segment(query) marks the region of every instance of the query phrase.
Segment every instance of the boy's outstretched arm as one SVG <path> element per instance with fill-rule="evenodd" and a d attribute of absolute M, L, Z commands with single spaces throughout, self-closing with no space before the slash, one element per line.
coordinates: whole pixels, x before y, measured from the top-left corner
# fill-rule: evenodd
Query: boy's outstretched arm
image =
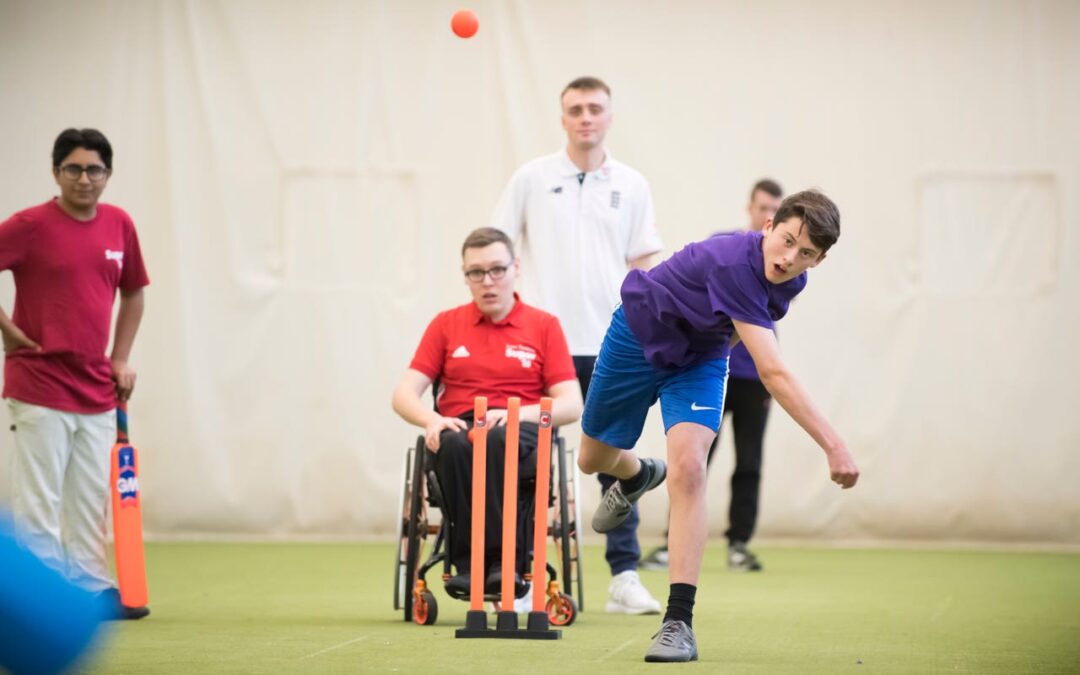
<path fill-rule="evenodd" d="M 845 489 L 855 485 L 859 476 L 859 470 L 845 443 L 816 407 L 805 390 L 783 362 L 775 336 L 770 329 L 738 321 L 733 321 L 738 336 L 745 344 L 755 364 L 763 385 L 784 409 L 826 452 L 832 480 Z"/>

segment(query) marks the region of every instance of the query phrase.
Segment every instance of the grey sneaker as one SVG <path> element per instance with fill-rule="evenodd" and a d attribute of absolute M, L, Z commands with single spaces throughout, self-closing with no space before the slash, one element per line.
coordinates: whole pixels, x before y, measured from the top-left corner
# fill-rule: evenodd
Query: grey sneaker
<path fill-rule="evenodd" d="M 698 654 L 695 637 L 692 629 L 684 622 L 680 620 L 667 620 L 653 637 L 654 641 L 646 653 L 645 662 L 685 662 L 698 660 Z"/>
<path fill-rule="evenodd" d="M 757 557 L 750 551 L 749 551 L 745 542 L 733 541 L 729 543 L 728 560 L 728 568 L 734 571 L 761 571 L 763 568 Z"/>
<path fill-rule="evenodd" d="M 658 547 L 651 552 L 639 562 L 639 569 L 655 571 L 668 569 L 668 551 L 666 547 Z"/>
<path fill-rule="evenodd" d="M 650 473 L 643 487 L 633 493 L 624 495 L 620 481 L 616 481 L 603 495 L 601 502 L 592 518 L 592 528 L 599 533 L 605 533 L 619 526 L 629 516 L 634 504 L 645 493 L 661 484 L 666 476 L 666 465 L 662 460 L 651 458 L 641 458 L 642 470 Z"/>

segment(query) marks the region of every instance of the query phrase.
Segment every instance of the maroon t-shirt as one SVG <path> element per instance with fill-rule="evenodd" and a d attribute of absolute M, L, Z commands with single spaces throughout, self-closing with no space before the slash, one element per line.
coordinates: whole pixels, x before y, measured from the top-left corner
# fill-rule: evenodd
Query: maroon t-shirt
<path fill-rule="evenodd" d="M 21 348 L 5 355 L 3 397 L 65 411 L 87 414 L 105 412 L 116 406 L 115 387 L 107 354 L 116 289 L 136 290 L 149 284 L 135 228 L 128 214 L 115 206 L 98 204 L 95 219 L 83 222 L 70 217 L 53 200 L 20 212 L 0 224 L 0 270 L 12 270 L 16 291 L 12 321 L 42 348 L 41 352 Z"/>

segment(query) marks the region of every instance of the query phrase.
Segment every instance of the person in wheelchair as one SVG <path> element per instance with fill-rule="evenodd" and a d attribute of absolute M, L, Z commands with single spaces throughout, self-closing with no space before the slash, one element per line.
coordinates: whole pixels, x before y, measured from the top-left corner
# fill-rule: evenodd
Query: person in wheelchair
<path fill-rule="evenodd" d="M 521 272 L 510 238 L 495 228 L 479 228 L 468 235 L 462 247 L 463 273 L 473 301 L 438 314 L 428 325 L 413 358 L 392 396 L 393 410 L 406 421 L 424 429 L 425 442 L 441 488 L 445 511 L 452 525 L 449 555 L 457 574 L 446 583 L 448 594 L 466 598 L 470 587 L 471 495 L 472 448 L 469 437 L 475 396 L 488 397 L 487 478 L 485 541 L 485 592 L 497 593 L 501 583 L 500 565 L 506 408 L 508 397 L 520 397 L 519 477 L 523 483 L 535 478 L 540 397 L 553 398 L 552 421 L 556 427 L 578 420 L 583 404 L 573 362 L 558 318 L 522 302 L 513 287 Z M 436 380 L 435 407 L 425 404 L 421 397 Z M 519 534 L 517 561 L 524 561 L 527 545 Z M 519 578 L 515 584 L 519 598 L 526 590 Z"/>

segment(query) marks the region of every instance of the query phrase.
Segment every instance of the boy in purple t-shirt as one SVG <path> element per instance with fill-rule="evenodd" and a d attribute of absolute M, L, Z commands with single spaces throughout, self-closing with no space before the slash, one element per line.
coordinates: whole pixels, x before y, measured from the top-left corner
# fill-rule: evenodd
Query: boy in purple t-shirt
<path fill-rule="evenodd" d="M 697 649 L 692 627 L 692 610 L 707 531 L 706 494 L 706 455 L 721 422 L 729 353 L 733 342 L 744 342 L 768 391 L 826 452 L 832 480 L 845 489 L 854 486 L 860 472 L 846 446 L 781 359 L 772 325 L 786 314 L 790 301 L 807 285 L 806 269 L 816 266 L 839 237 L 839 213 L 834 203 L 816 190 L 791 194 L 761 232 L 732 233 L 689 245 L 649 272 L 632 270 L 621 287 L 622 306 L 615 312 L 598 357 L 582 421 L 583 433 L 579 466 L 586 474 L 605 472 L 619 479 L 604 495 L 591 524 L 600 533 L 617 526 L 644 493 L 662 483 L 670 469 L 669 564 L 670 594 L 662 626 L 646 654 L 645 661 L 696 661 Z M 661 459 L 639 458 L 632 452 L 650 407 L 659 399 L 665 426 L 669 469 Z"/>

